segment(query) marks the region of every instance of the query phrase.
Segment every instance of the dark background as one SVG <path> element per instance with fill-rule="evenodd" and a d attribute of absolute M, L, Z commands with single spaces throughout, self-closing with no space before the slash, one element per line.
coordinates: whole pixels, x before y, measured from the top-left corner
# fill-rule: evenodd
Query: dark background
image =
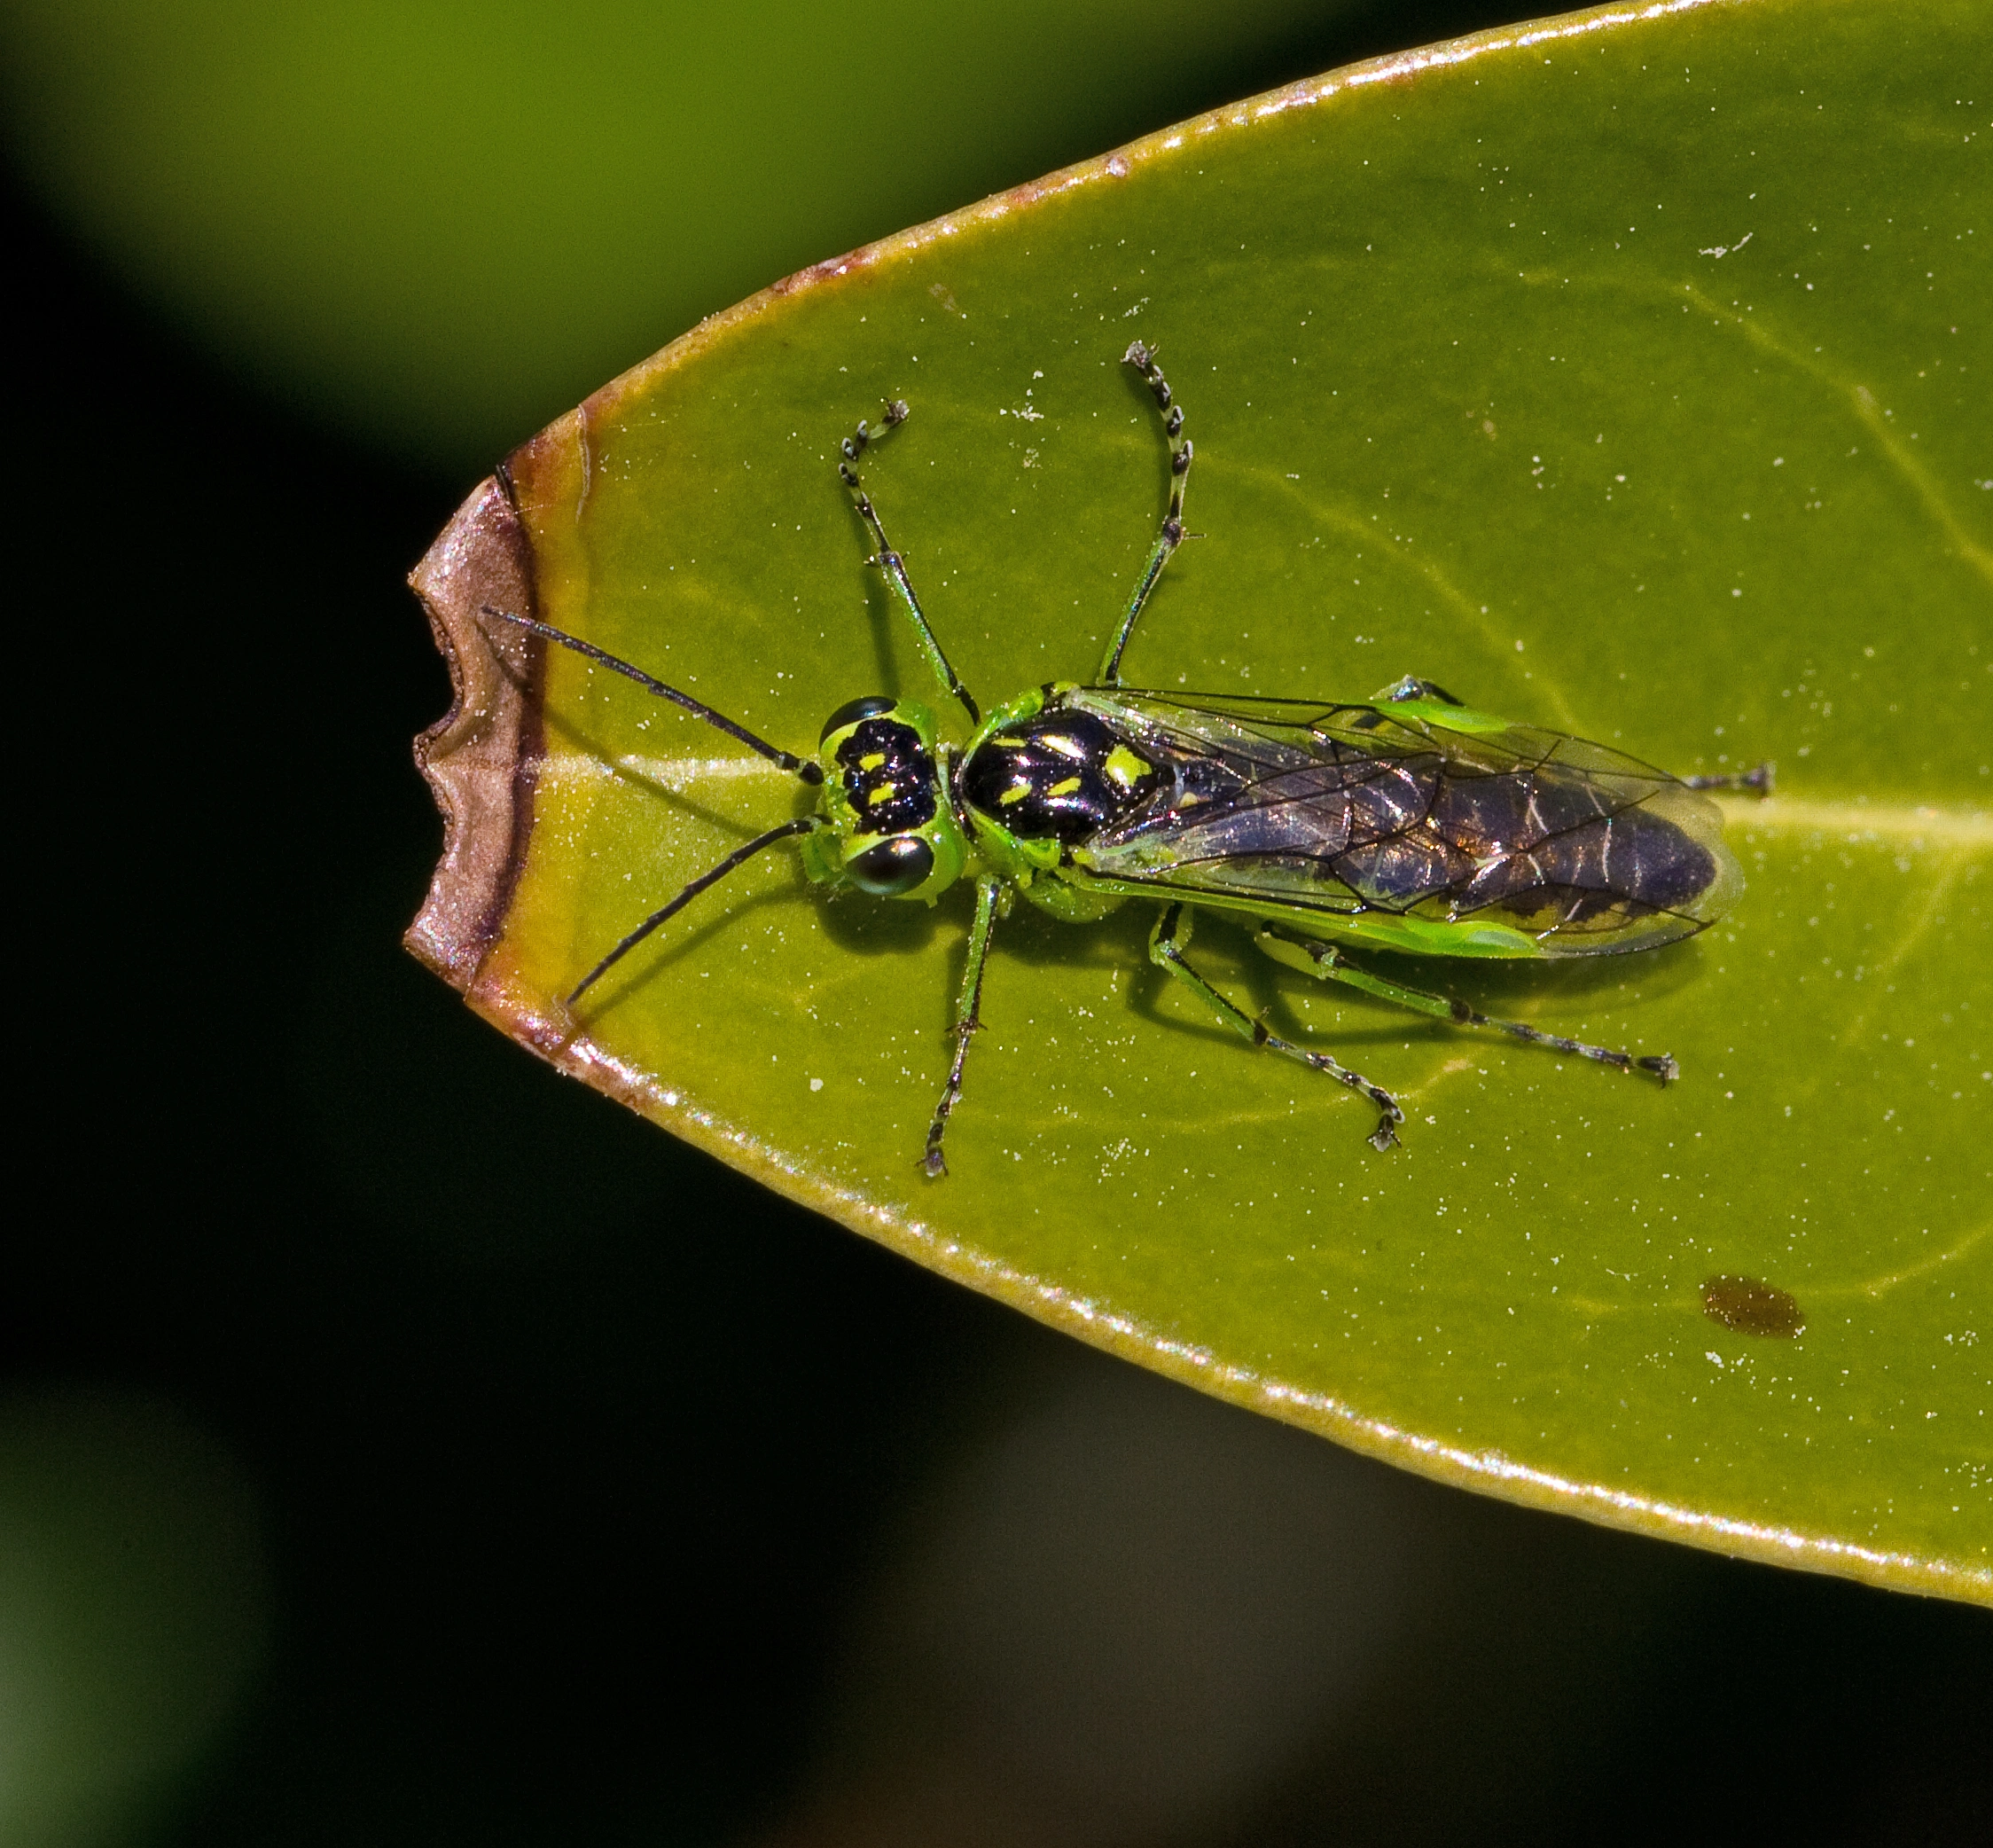
<path fill-rule="evenodd" d="M 447 706 L 448 682 L 402 577 L 467 488 L 307 422 L 150 309 L 8 181 L 10 576 L 14 633 L 14 1213 L 3 1309 L 11 1442 L 106 1488 L 82 1523 L 165 1599 L 241 1640 L 220 1667 L 213 1718 L 128 1764 L 110 1732 L 68 1770 L 110 1837 L 166 1844 L 801 1841 L 1549 1842 L 1672 1837 L 1982 1844 L 1993 1837 L 1993 1633 L 1984 1613 L 1695 1554 L 1417 1484 L 1088 1354 L 752 1186 L 509 1046 L 398 949 L 441 837 L 408 740 Z M 1250 68 L 1214 72 L 1196 107 L 1505 13 L 1379 8 Z M 1143 1796 L 1145 1750 L 1192 1758 L 1210 1727 L 1204 1649 L 1243 1676 L 1225 1701 L 1284 1742 L 1170 1803 Z M 1336 1632 L 1369 1571 L 1394 1586 L 1392 1627 L 1337 1691 L 1238 1638 Z M 924 1589 L 972 1529 L 1014 1573 L 971 1618 Z M 1305 1543 L 1329 1507 L 1376 1509 L 1402 1556 L 1349 1566 Z M 112 1661 L 193 1705 L 168 1646 Z M 1058 1455 L 1022 1513 L 1002 1460 Z M 1007 1657 L 1004 1648 L 1051 1607 L 1082 1614 Z M 154 1572 L 148 1551 L 177 1507 L 185 1545 Z M 1034 1743 L 1030 1715 L 1071 1708 L 1061 1742 Z"/>

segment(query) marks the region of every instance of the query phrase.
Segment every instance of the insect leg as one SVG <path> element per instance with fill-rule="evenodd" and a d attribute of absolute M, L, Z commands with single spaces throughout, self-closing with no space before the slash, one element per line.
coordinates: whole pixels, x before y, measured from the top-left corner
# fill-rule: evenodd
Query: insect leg
<path fill-rule="evenodd" d="M 1142 609 L 1172 555 L 1185 536 L 1183 523 L 1185 483 L 1193 457 L 1192 443 L 1186 438 L 1170 450 L 1171 494 L 1163 521 L 1133 596 L 1104 655 L 1097 683 L 1107 686 L 1119 686 L 1121 661 Z M 1172 394 L 1152 349 L 1138 340 L 1129 347 L 1122 362 L 1140 372 L 1163 415 L 1162 427 L 1167 443 L 1174 443 L 1183 427 L 1183 409 L 1173 403 Z"/>
<path fill-rule="evenodd" d="M 1462 706 L 1465 702 L 1435 683 L 1407 674 L 1372 697 L 1378 701 L 1398 702 L 1416 700 L 1433 701 L 1448 705 Z"/>
<path fill-rule="evenodd" d="M 954 1045 L 950 1072 L 931 1120 L 921 1167 L 929 1178 L 941 1178 L 948 1172 L 942 1146 L 949 1117 L 962 1092 L 964 1066 L 973 1034 L 981 1029 L 980 1003 L 986 962 L 1001 893 L 999 881 L 987 878 L 978 881 L 976 911 L 969 941 L 967 959 L 951 1031 Z"/>
<path fill-rule="evenodd" d="M 1150 936 L 1150 959 L 1197 993 L 1221 1020 L 1256 1046 L 1272 1050 L 1309 1066 L 1369 1098 L 1381 1112 L 1378 1126 L 1368 1139 L 1381 1152 L 1396 1145 L 1395 1126 L 1403 1121 L 1403 1113 L 1390 1094 L 1326 1054 L 1307 1050 L 1272 1034 L 1264 1025 L 1226 998 L 1187 964 L 1181 951 L 1191 937 L 1191 920 L 1184 906 L 1176 903 L 1164 908 Z"/>
<path fill-rule="evenodd" d="M 1487 1016 L 1458 999 L 1387 981 L 1352 964 L 1340 950 L 1326 942 L 1290 937 L 1262 922 L 1254 938 L 1261 948 L 1275 959 L 1323 979 L 1334 980 L 1426 1014 L 1459 1025 L 1494 1030 L 1515 1038 L 1625 1069 L 1649 1072 L 1666 1083 L 1679 1077 L 1677 1062 L 1669 1055 L 1636 1055 L 1544 1032 L 1526 1024 Z"/>
<path fill-rule="evenodd" d="M 856 464 L 875 435 L 890 432 L 911 414 L 904 400 L 894 400 L 886 404 L 880 433 L 874 433 L 864 420 L 858 423 L 853 435 L 842 441 L 837 473 L 852 495 L 854 506 L 865 524 L 877 550 L 869 562 L 883 569 L 910 614 L 928 663 L 944 689 L 961 702 L 972 724 L 981 724 L 980 709 L 950 663 L 918 599 L 906 570 L 903 556 L 891 545 L 874 506 L 861 482 Z"/>
<path fill-rule="evenodd" d="M 1775 792 L 1775 764 L 1768 759 L 1749 771 L 1692 776 L 1680 779 L 1689 787 L 1695 789 L 1723 789 L 1749 791 L 1768 797 Z"/>

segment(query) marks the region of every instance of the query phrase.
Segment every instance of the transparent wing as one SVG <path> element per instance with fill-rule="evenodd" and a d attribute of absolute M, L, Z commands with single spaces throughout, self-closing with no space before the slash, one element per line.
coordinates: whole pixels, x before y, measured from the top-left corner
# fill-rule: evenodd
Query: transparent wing
<path fill-rule="evenodd" d="M 1380 912 L 1440 921 L 1486 919 L 1529 933 L 1547 957 L 1646 949 L 1700 929 L 1726 906 L 1740 882 L 1714 804 L 1666 773 L 1603 746 L 1431 702 L 1350 704 L 1081 687 L 1060 697 L 1111 724 L 1165 772 L 1150 799 L 1075 854 L 1095 876 L 1165 895 L 1278 908 L 1298 923 Z"/>

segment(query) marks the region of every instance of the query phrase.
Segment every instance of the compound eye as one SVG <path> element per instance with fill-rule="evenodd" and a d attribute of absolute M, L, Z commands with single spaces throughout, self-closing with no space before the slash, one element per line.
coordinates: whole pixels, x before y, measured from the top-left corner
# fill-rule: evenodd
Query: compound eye
<path fill-rule="evenodd" d="M 867 848 L 847 863 L 846 870 L 858 887 L 869 895 L 883 897 L 905 897 L 918 889 L 931 875 L 934 863 L 934 853 L 927 842 L 915 834 L 891 836 Z"/>
<path fill-rule="evenodd" d="M 824 743 L 833 732 L 867 719 L 891 712 L 896 703 L 893 699 L 883 696 L 867 696 L 852 701 L 837 709 L 825 723 L 820 734 L 819 744 Z"/>

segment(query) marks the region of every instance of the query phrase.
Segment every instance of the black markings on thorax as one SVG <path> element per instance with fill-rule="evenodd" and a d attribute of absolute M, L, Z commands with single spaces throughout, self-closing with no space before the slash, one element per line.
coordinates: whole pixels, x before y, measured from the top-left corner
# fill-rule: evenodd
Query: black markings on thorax
<path fill-rule="evenodd" d="M 1108 827 L 1154 792 L 1160 780 L 1156 766 L 1098 716 L 1083 712 L 1051 709 L 1005 729 L 981 743 L 964 764 L 960 787 L 965 802 L 1023 840 L 1055 837 L 1070 848 Z"/>

